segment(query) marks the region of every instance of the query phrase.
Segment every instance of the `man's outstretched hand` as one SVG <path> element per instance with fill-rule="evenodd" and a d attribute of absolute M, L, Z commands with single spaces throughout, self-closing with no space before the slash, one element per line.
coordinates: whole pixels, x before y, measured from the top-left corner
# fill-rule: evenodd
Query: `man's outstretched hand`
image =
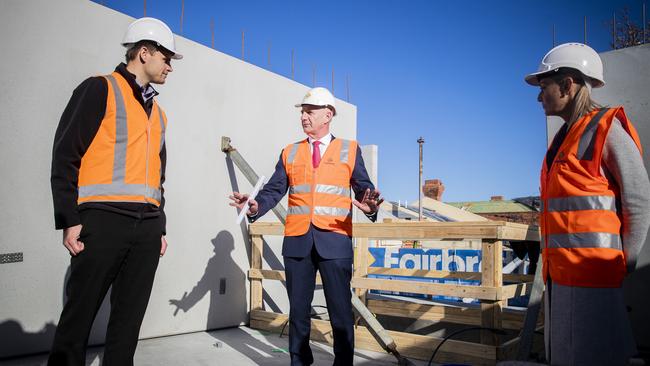
<path fill-rule="evenodd" d="M 381 196 L 380 191 L 375 189 L 370 191 L 369 187 L 365 192 L 363 197 L 361 201 L 353 200 L 353 204 L 357 207 L 363 212 L 368 215 L 374 214 L 378 211 L 379 207 L 384 200 Z"/>
<path fill-rule="evenodd" d="M 228 197 L 233 201 L 228 204 L 241 210 L 244 207 L 245 203 L 249 196 L 248 194 L 242 194 L 238 192 L 232 192 L 234 193 Z M 255 215 L 258 211 L 258 203 L 253 199 L 249 199 L 249 209 L 247 213 L 249 215 Z"/>

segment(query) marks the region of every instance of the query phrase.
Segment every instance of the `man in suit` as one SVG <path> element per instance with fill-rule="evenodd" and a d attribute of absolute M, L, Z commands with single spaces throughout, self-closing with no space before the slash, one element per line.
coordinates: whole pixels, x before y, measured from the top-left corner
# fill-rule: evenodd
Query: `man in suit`
<path fill-rule="evenodd" d="M 353 365 L 354 340 L 353 319 L 350 288 L 353 261 L 351 212 L 353 203 L 374 222 L 382 199 L 369 178 L 357 142 L 336 138 L 330 134 L 330 124 L 336 113 L 334 96 L 326 89 L 318 87 L 310 90 L 296 107 L 301 108 L 301 125 L 308 138 L 284 147 L 271 179 L 254 199 L 249 200 L 250 207 L 247 213 L 251 223 L 275 206 L 288 191 L 289 201 L 282 252 L 286 274 L 286 282 L 290 305 L 289 324 L 289 349 L 291 357 L 291 365 L 309 365 L 313 363 L 313 356 L 309 344 L 311 303 L 315 286 L 316 271 L 320 272 L 332 328 L 334 341 L 335 365 Z M 249 195 L 233 192 L 231 205 L 242 209 Z M 351 188 L 354 192 L 355 199 L 350 198 Z"/>

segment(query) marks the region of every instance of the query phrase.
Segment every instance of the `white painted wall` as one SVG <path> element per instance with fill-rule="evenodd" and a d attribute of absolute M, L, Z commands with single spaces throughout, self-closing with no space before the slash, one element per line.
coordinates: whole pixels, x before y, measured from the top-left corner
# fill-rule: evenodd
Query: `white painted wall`
<path fill-rule="evenodd" d="M 259 174 L 271 176 L 282 147 L 303 137 L 294 104 L 302 98 L 308 87 L 188 40 L 178 37 L 176 45 L 185 58 L 173 63 L 174 69 L 166 85 L 158 87 L 159 101 L 170 118 L 167 137 L 168 161 L 166 188 L 169 248 L 159 267 L 152 295 L 141 333 L 143 338 L 237 325 L 246 321 L 248 256 L 244 241 L 245 228 L 235 225 L 236 212 L 227 205 L 227 196 L 235 184 L 244 192 L 252 189 L 236 168 L 232 181 L 220 145 L 221 136 L 226 135 Z M 91 2 L 82 0 L 2 0 L 0 4 L 0 37 L 4 56 L 0 68 L 0 171 L 4 172 L 0 187 L 3 208 L 0 212 L 0 253 L 24 252 L 24 262 L 0 265 L 0 357 L 48 350 L 62 306 L 64 278 L 70 257 L 61 244 L 61 233 L 55 231 L 49 177 L 53 137 L 60 116 L 74 88 L 88 76 L 110 73 L 123 58 L 124 50 L 118 43 L 132 18 Z M 338 100 L 338 115 L 333 123 L 333 134 L 345 138 L 356 137 L 356 107 Z M 200 299 L 186 314 L 181 310 L 175 315 L 169 300 L 181 298 L 185 292 L 191 293 L 196 285 Z M 288 310 L 285 291 L 281 284 L 267 286 L 271 296 L 284 313 Z M 267 265 L 277 269 L 281 262 L 279 238 L 268 241 L 273 253 L 267 252 Z M 91 337 L 91 343 L 102 342 L 107 312 L 103 309 Z M 226 295 L 219 295 L 219 280 L 226 277 Z"/>
<path fill-rule="evenodd" d="M 604 77 L 607 85 L 601 89 L 594 89 L 594 99 L 602 104 L 612 106 L 623 105 L 627 115 L 639 133 L 644 150 L 643 154 L 646 170 L 650 171 L 650 45 L 640 46 L 606 52 L 600 54 L 604 64 Z M 631 310 L 629 314 L 638 346 L 644 348 L 647 353 L 650 349 L 650 286 L 650 240 L 646 240 L 638 261 L 636 271 L 631 274 L 624 283 L 626 303 Z"/>

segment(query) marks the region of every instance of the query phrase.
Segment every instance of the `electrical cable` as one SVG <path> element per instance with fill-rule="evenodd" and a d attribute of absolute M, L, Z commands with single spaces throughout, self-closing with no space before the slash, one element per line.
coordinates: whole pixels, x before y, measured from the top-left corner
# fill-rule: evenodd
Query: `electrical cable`
<path fill-rule="evenodd" d="M 475 330 L 488 330 L 496 334 L 503 335 L 508 334 L 504 330 L 492 328 L 482 327 L 467 327 L 469 328 L 464 328 L 456 331 L 443 338 L 443 339 L 437 346 L 428 362 L 427 366 L 431 366 L 434 358 L 440 348 L 447 340 L 456 335 L 462 333 L 466 331 Z"/>
<path fill-rule="evenodd" d="M 280 338 L 282 338 L 284 331 L 289 322 L 289 321 L 288 317 L 287 320 L 283 323 L 279 337 Z M 327 311 L 319 313 L 313 312 L 315 313 L 310 314 L 310 318 L 312 319 L 321 315 L 327 314 L 329 312 Z M 313 305 L 312 308 L 314 308 L 318 307 L 323 308 L 327 310 L 327 306 L 321 305 Z"/>

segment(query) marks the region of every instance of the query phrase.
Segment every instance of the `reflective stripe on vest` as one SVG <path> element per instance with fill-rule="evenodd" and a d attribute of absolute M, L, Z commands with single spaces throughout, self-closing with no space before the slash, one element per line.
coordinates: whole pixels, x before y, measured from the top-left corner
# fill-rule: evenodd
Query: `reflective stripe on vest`
<path fill-rule="evenodd" d="M 340 161 L 344 163 L 346 163 L 348 162 L 348 158 L 350 145 L 350 141 L 348 140 L 342 140 L 342 146 L 340 154 Z"/>
<path fill-rule="evenodd" d="M 165 137 L 166 127 L 164 121 L 163 113 L 161 108 L 159 106 L 158 108 L 160 124 L 161 128 L 160 151 L 162 151 L 165 141 Z"/>
<path fill-rule="evenodd" d="M 319 193 L 323 193 L 337 195 L 347 197 L 349 196 L 351 192 L 349 188 L 332 185 L 317 184 L 315 188 L 315 192 Z M 311 193 L 311 186 L 307 184 L 302 184 L 304 185 L 290 186 L 289 190 L 289 194 Z"/>
<path fill-rule="evenodd" d="M 129 84 L 118 73 L 105 76 L 111 87 L 114 103 L 114 121 L 111 120 L 108 110 L 109 106 L 107 101 L 107 114 L 102 121 L 102 125 L 108 123 L 115 126 L 100 127 L 95 139 L 102 139 L 102 149 L 94 153 L 90 147 L 82 159 L 82 166 L 79 170 L 85 169 L 85 179 L 80 179 L 78 185 L 78 203 L 107 201 L 114 202 L 132 202 L 151 203 L 159 205 L 162 198 L 162 193 L 160 189 L 160 175 L 162 171 L 162 163 L 158 156 L 164 145 L 164 135 L 166 127 L 163 111 L 155 102 L 153 108 L 151 118 L 147 117 L 144 109 L 135 113 L 131 110 L 127 113 L 128 107 L 124 98 L 134 98 L 130 92 L 127 96 L 122 88 L 128 88 L 120 84 Z M 130 143 L 135 144 L 139 135 L 131 136 L 134 140 L 129 142 L 129 123 L 127 118 L 133 118 L 132 123 L 138 124 L 141 118 L 147 118 L 145 122 L 148 126 L 156 119 L 152 116 L 158 116 L 160 126 L 159 143 L 155 145 L 150 145 L 150 140 L 153 133 L 158 137 L 158 133 L 150 127 L 146 127 L 146 132 L 138 132 L 146 135 L 146 144 L 142 151 L 136 148 L 137 154 L 143 154 L 144 165 L 139 165 L 131 163 L 129 177 L 127 177 L 127 155 L 135 152 L 129 152 Z M 110 176 L 106 176 L 107 171 L 103 172 L 97 171 L 93 167 L 106 159 L 111 159 L 106 154 L 106 147 L 112 148 L 112 172 Z M 83 163 L 84 159 L 89 159 L 93 162 L 86 169 Z M 151 161 L 150 156 L 157 149 L 158 154 L 153 158 L 157 161 Z M 152 170 L 156 167 L 160 167 L 155 175 Z M 98 181 L 110 181 L 110 183 L 92 183 Z M 145 117 L 137 117 L 140 111 Z M 114 127 L 114 138 L 110 127 Z M 129 100 L 131 104 L 133 109 L 134 102 Z M 140 131 L 145 127 L 140 126 Z M 150 172 L 154 175 L 150 178 Z"/>
<path fill-rule="evenodd" d="M 337 195 L 347 197 L 349 197 L 351 192 L 349 188 L 332 185 L 317 184 L 315 190 L 316 192 Z"/>
<path fill-rule="evenodd" d="M 308 206 L 290 206 L 287 210 L 287 215 L 307 215 L 311 213 L 311 208 Z"/>
<path fill-rule="evenodd" d="M 300 144 L 298 143 L 291 145 L 291 149 L 288 156 L 288 162 L 289 164 L 293 164 L 295 157 L 297 151 Z"/>
<path fill-rule="evenodd" d="M 616 211 L 616 204 L 614 196 L 568 196 L 570 197 L 549 198 L 546 210 L 549 212 L 571 211 L 588 210 L 607 210 Z"/>
<path fill-rule="evenodd" d="M 351 216 L 351 211 L 348 209 L 339 208 L 335 207 L 330 207 L 316 206 L 314 209 L 314 213 L 315 215 L 324 216 Z"/>
<path fill-rule="evenodd" d="M 302 184 L 304 185 L 290 186 L 289 190 L 289 194 L 295 194 L 306 193 L 310 193 L 311 191 L 311 186 L 308 184 Z"/>
<path fill-rule="evenodd" d="M 115 119 L 116 124 L 114 153 L 113 174 L 113 178 L 112 182 L 117 183 L 123 182 L 125 177 L 126 163 L 126 157 L 128 138 L 128 129 L 126 117 L 126 108 L 121 90 L 115 79 L 112 75 L 107 76 L 107 78 L 111 83 L 115 95 L 116 113 Z"/>
<path fill-rule="evenodd" d="M 161 191 L 143 184 L 126 184 L 122 182 L 118 182 L 110 184 L 102 184 L 83 186 L 79 187 L 79 197 L 104 196 L 114 196 L 127 195 L 136 196 L 141 195 L 146 191 L 145 195 L 159 201 L 161 200 Z"/>
<path fill-rule="evenodd" d="M 621 238 L 618 234 L 586 232 L 584 233 L 574 233 L 552 234 L 548 234 L 548 248 L 610 248 L 620 250 L 622 250 Z"/>
<path fill-rule="evenodd" d="M 600 120 L 603 116 L 610 108 L 602 108 L 591 120 L 585 129 L 580 139 L 577 154 L 578 159 L 583 160 L 592 160 L 593 156 L 596 133 Z"/>

